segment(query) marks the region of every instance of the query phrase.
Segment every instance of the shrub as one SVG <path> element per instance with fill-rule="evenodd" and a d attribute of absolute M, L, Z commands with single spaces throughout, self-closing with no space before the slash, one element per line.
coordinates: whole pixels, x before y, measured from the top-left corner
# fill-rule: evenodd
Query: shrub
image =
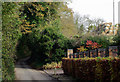
<path fill-rule="evenodd" d="M 114 43 L 114 45 L 120 45 L 120 35 L 116 35 L 113 39 Z"/>
<path fill-rule="evenodd" d="M 45 65 L 43 65 L 44 70 L 45 69 L 49 69 L 60 68 L 62 67 L 62 61 L 58 62 L 59 63 L 56 62 L 48 63 Z"/>
<path fill-rule="evenodd" d="M 101 44 L 103 48 L 105 48 L 109 46 L 110 44 L 110 42 L 107 36 L 92 36 L 87 39 L 94 41 L 92 42 L 97 42 L 100 46 Z"/>
<path fill-rule="evenodd" d="M 95 42 L 99 44 L 99 45 L 103 45 L 100 47 L 105 48 L 112 44 L 112 41 L 111 40 L 113 39 L 107 36 L 90 36 L 84 37 L 84 35 L 81 39 L 75 40 L 79 43 L 76 44 L 77 47 L 77 44 L 79 48 L 79 46 L 83 46 L 86 47 L 86 42 L 89 40 L 93 42 Z"/>
<path fill-rule="evenodd" d="M 44 30 L 40 31 L 39 30 L 35 32 L 37 33 L 33 33 L 26 35 L 25 35 L 27 39 L 26 44 L 31 52 L 31 57 L 29 61 L 30 62 L 36 62 L 34 61 L 38 62 L 37 61 L 43 64 L 43 65 L 47 63 L 54 62 L 58 62 L 62 60 L 62 57 L 66 56 L 65 55 L 65 51 L 66 51 L 68 47 L 72 45 L 71 42 L 60 33 L 57 28 L 55 28 L 48 26 L 50 27 L 46 27 Z"/>
<path fill-rule="evenodd" d="M 90 49 L 95 49 L 100 47 L 103 46 L 98 44 L 98 43 L 90 41 L 91 40 L 87 40 L 86 45 L 87 49 L 88 47 L 90 51 Z"/>

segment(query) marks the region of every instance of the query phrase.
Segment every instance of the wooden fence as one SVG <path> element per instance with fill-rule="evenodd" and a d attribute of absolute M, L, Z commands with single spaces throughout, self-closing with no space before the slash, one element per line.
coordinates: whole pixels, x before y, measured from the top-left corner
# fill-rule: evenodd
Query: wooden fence
<path fill-rule="evenodd" d="M 120 55 L 120 46 L 110 46 L 107 48 L 99 48 L 94 50 L 90 50 L 82 52 L 81 52 L 70 54 L 66 57 L 71 58 L 78 58 L 91 57 L 116 57 Z"/>

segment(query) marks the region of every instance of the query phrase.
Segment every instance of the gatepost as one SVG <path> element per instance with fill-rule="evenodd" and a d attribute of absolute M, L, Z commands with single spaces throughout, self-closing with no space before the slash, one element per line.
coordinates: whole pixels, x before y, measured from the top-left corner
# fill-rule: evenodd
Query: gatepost
<path fill-rule="evenodd" d="M 70 55 L 74 54 L 73 53 L 73 49 L 67 49 L 67 58 L 70 58 Z"/>
<path fill-rule="evenodd" d="M 98 51 L 98 57 L 106 57 L 106 49 L 102 48 L 99 48 Z"/>
<path fill-rule="evenodd" d="M 109 46 L 109 57 L 114 57 L 118 56 L 118 46 Z"/>

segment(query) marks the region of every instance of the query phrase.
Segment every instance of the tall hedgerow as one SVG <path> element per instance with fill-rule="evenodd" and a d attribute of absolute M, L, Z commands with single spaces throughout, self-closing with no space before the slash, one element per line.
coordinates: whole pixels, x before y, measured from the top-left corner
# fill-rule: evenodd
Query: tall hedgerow
<path fill-rule="evenodd" d="M 15 79 L 14 70 L 14 61 L 16 49 L 15 48 L 17 44 L 17 41 L 21 33 L 20 33 L 19 29 L 19 25 L 20 23 L 18 17 L 19 19 L 19 7 L 18 3 L 8 2 L 4 2 L 2 5 L 3 9 L 2 10 L 2 77 L 3 81 L 9 80 L 13 80 Z"/>

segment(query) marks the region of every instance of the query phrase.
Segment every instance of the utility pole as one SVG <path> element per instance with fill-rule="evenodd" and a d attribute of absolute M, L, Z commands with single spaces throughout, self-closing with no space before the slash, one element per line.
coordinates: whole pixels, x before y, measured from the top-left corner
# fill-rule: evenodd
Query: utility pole
<path fill-rule="evenodd" d="M 120 0 L 118 3 L 118 34 L 120 34 Z"/>
<path fill-rule="evenodd" d="M 114 0 L 113 1 L 113 34 L 115 34 L 114 29 L 115 31 L 115 7 L 114 2 L 115 4 Z"/>

